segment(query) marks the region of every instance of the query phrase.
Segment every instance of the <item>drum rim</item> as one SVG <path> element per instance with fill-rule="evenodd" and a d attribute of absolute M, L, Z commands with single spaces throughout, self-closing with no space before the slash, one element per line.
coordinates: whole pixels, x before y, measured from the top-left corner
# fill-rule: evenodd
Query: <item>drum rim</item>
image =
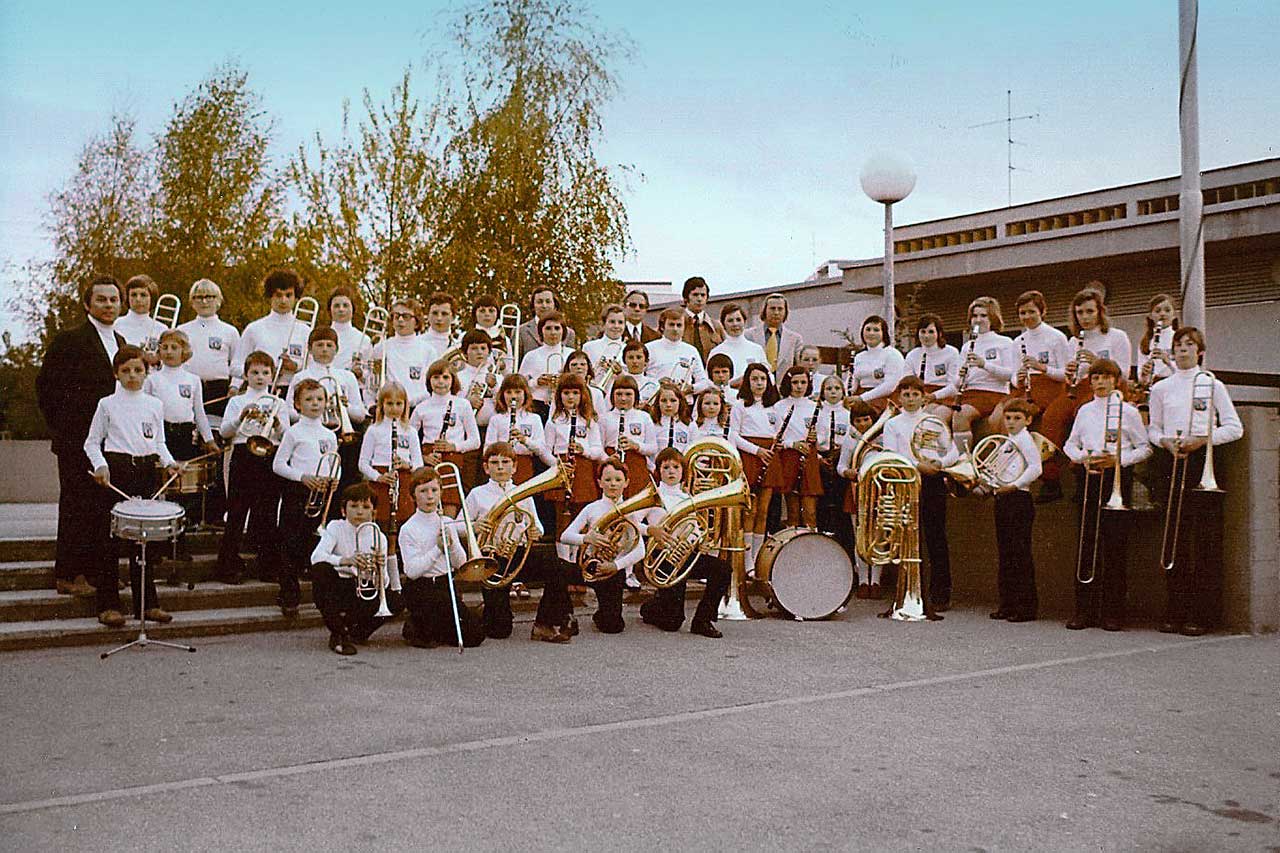
<path fill-rule="evenodd" d="M 113 517 L 132 521 L 153 522 L 160 522 L 173 520 L 185 516 L 185 511 L 181 505 L 175 502 L 157 499 L 131 498 L 127 500 L 121 500 L 113 506 L 111 512 Z M 140 506 L 163 507 L 167 510 L 164 514 L 146 514 L 129 512 L 130 508 L 136 508 Z"/>
<path fill-rule="evenodd" d="M 776 557 L 783 551 L 779 545 L 769 556 L 768 571 L 770 595 L 780 608 L 792 616 L 807 621 L 816 621 L 829 618 L 839 611 L 852 597 L 856 584 L 856 572 L 851 558 L 835 538 L 821 531 L 802 527 L 793 527 L 778 531 L 769 541 L 779 540 L 784 545 L 810 534 L 817 535 L 830 542 L 847 559 L 839 564 L 847 567 L 850 582 L 849 589 L 842 600 L 829 610 L 811 615 L 807 614 L 798 614 L 784 603 L 778 596 L 778 587 L 775 581 Z M 785 596 L 786 581 L 784 580 L 783 587 Z"/>

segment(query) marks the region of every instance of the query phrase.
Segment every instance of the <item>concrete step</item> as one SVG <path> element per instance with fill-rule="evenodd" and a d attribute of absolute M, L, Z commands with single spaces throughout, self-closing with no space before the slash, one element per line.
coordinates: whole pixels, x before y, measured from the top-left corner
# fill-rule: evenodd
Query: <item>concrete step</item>
<path fill-rule="evenodd" d="M 320 614 L 313 605 L 305 605 L 296 618 L 285 618 L 275 606 L 242 607 L 184 612 L 178 615 L 167 625 L 147 624 L 147 632 L 150 639 L 170 639 L 312 628 L 322 624 Z M 99 624 L 96 617 L 0 623 L 0 651 L 87 645 L 118 645 L 136 638 L 140 622 L 130 621 L 123 629 L 109 629 Z"/>
<path fill-rule="evenodd" d="M 56 554 L 56 540 L 52 538 L 31 537 L 27 538 L 0 538 L 0 562 L 43 561 L 54 561 Z M 216 553 L 221 536 L 221 531 L 207 530 L 187 532 L 186 538 L 190 551 L 194 554 L 207 553 Z M 148 547 L 166 547 L 166 543 L 159 543 Z"/>
<path fill-rule="evenodd" d="M 184 586 L 170 587 L 160 584 L 157 589 L 161 607 L 173 613 L 205 610 L 226 610 L 274 605 L 279 588 L 276 584 L 250 581 L 235 586 L 213 581 L 198 583 L 193 591 Z M 60 595 L 51 589 L 26 589 L 0 592 L 0 623 L 70 620 L 93 616 L 97 613 L 94 599 Z M 132 605 L 132 592 L 126 588 L 120 592 L 124 612 L 130 612 Z M 310 583 L 302 582 L 303 602 L 310 602 Z"/>
<path fill-rule="evenodd" d="M 52 561 L 36 560 L 0 563 L 0 591 L 54 588 L 54 565 Z M 159 566 L 158 584 L 168 577 L 171 570 L 175 568 L 182 583 L 198 583 L 211 580 L 216 572 L 216 554 L 194 554 L 191 563 L 174 562 L 164 558 Z M 119 577 L 128 582 L 128 559 L 121 559 L 119 563 Z M 241 556 L 252 571 L 254 559 L 250 554 Z"/>

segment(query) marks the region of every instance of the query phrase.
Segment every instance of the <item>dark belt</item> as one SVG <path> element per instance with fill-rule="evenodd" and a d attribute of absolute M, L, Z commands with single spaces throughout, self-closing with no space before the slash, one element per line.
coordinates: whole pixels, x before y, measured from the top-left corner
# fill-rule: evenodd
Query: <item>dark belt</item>
<path fill-rule="evenodd" d="M 446 585 L 448 582 L 448 574 L 443 574 L 436 576 L 415 578 L 409 579 L 409 582 L 419 584 L 424 583 L 432 586 L 441 585 Z"/>
<path fill-rule="evenodd" d="M 135 467 L 141 467 L 145 465 L 157 465 L 159 462 L 159 457 L 155 454 L 140 456 L 134 456 L 123 453 L 108 451 L 104 453 L 104 458 L 110 461 L 115 461 L 123 464 L 127 463 Z"/>

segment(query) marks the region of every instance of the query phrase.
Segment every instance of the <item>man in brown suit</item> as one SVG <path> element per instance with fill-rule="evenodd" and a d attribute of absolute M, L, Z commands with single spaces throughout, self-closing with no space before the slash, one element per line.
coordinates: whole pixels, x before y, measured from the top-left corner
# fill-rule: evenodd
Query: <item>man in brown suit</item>
<path fill-rule="evenodd" d="M 685 324 L 683 340 L 697 348 L 705 365 L 712 349 L 724 340 L 724 334 L 719 324 L 707 314 L 706 307 L 709 297 L 709 288 L 705 280 L 700 276 L 695 276 L 686 280 L 683 286 L 682 295 L 685 308 Z"/>

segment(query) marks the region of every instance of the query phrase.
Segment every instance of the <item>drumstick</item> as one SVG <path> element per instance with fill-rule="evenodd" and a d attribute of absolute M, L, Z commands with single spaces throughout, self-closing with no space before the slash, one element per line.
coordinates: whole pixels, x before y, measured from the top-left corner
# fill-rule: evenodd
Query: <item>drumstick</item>
<path fill-rule="evenodd" d="M 152 501 L 166 490 L 168 486 L 182 474 L 182 466 L 201 461 L 216 455 L 221 455 L 224 451 L 220 449 L 203 454 L 189 460 L 185 460 L 179 463 L 179 470 L 174 473 L 163 484 L 151 497 Z"/>
<path fill-rule="evenodd" d="M 105 487 L 110 488 L 122 497 L 127 500 L 133 499 L 133 496 L 127 494 L 110 482 L 99 485 L 105 485 Z M 94 471 L 88 471 L 91 477 L 94 475 Z"/>

